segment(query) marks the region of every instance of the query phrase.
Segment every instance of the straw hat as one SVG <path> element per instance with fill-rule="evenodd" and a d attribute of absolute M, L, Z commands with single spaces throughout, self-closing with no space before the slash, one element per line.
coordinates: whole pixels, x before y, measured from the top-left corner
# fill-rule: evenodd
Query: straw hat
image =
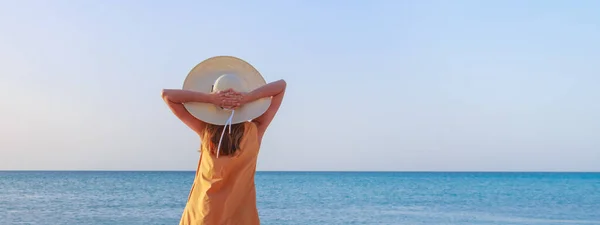
<path fill-rule="evenodd" d="M 266 82 L 259 72 L 251 65 L 243 60 L 230 56 L 217 56 L 202 61 L 191 70 L 185 80 L 183 85 L 183 89 L 207 93 L 217 92 L 231 88 L 238 92 L 249 92 L 266 84 Z M 210 124 L 221 125 L 235 124 L 251 120 L 261 115 L 267 110 L 271 103 L 271 98 L 268 97 L 244 104 L 233 111 L 229 109 L 223 109 L 218 106 L 208 103 L 192 102 L 184 103 L 185 108 L 196 118 Z"/>

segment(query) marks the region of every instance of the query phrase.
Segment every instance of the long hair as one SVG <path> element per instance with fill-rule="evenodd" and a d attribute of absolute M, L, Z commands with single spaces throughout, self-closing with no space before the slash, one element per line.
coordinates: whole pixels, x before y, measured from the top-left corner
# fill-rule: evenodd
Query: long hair
<path fill-rule="evenodd" d="M 240 143 L 244 133 L 244 123 L 239 123 L 231 125 L 231 133 L 229 133 L 229 130 L 226 130 L 221 144 L 220 149 L 219 156 L 230 156 L 234 154 L 240 147 Z M 219 142 L 223 129 L 229 129 L 229 128 L 222 125 L 206 124 L 203 136 L 201 141 L 204 146 L 209 150 L 212 155 L 216 155 Z"/>

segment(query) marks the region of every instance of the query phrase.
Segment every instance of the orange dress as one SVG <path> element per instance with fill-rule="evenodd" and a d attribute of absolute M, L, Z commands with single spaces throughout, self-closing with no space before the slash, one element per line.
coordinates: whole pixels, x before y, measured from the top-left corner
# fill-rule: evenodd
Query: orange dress
<path fill-rule="evenodd" d="M 221 156 L 217 158 L 211 154 L 202 143 L 201 154 L 195 179 L 180 221 L 180 225 L 256 225 L 260 224 L 256 203 L 256 194 L 254 181 L 259 145 L 257 126 L 251 122 L 246 122 L 243 136 L 240 143 L 240 149 L 237 150 L 234 156 Z"/>

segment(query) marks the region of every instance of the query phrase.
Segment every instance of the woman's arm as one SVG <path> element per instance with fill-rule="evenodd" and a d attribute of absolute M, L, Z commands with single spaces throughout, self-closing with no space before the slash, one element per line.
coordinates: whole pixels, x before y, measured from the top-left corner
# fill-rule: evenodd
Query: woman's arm
<path fill-rule="evenodd" d="M 170 89 L 163 89 L 161 94 L 163 99 L 167 104 L 173 113 L 185 124 L 193 130 L 199 135 L 202 135 L 205 126 L 205 122 L 199 120 L 190 114 L 183 105 L 183 103 L 190 102 L 196 102 L 209 103 L 228 108 L 234 107 L 236 103 L 235 100 L 241 98 L 239 94 L 237 95 L 230 90 L 214 94 L 210 94 L 186 90 Z"/>
<path fill-rule="evenodd" d="M 265 113 L 258 117 L 253 120 L 257 124 L 259 131 L 259 136 L 261 139 L 265 132 L 268 127 L 275 116 L 282 102 L 287 84 L 283 79 L 268 84 L 263 86 L 243 95 L 241 101 L 241 105 L 263 98 L 268 97 L 272 97 L 270 106 Z"/>
<path fill-rule="evenodd" d="M 212 94 L 210 94 L 199 92 L 186 90 L 174 89 L 162 89 L 162 96 L 165 101 L 174 102 L 172 103 L 180 104 L 188 102 L 192 102 L 213 103 L 214 105 L 214 98 Z"/>

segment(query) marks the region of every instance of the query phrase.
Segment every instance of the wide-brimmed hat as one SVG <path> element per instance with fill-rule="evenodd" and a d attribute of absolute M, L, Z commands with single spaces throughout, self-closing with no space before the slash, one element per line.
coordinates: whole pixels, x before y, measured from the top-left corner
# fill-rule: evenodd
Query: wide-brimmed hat
<path fill-rule="evenodd" d="M 226 90 L 230 88 L 238 92 L 249 92 L 258 88 L 266 84 L 266 82 L 260 73 L 249 63 L 241 59 L 230 56 L 217 56 L 202 61 L 191 70 L 185 80 L 183 85 L 183 89 L 206 93 L 211 93 Z M 233 111 L 229 109 L 224 109 L 218 106 L 208 103 L 192 102 L 184 103 L 185 108 L 196 118 L 210 124 L 221 125 L 235 124 L 251 120 L 261 115 L 267 110 L 271 103 L 271 98 L 268 97 L 244 104 Z"/>

